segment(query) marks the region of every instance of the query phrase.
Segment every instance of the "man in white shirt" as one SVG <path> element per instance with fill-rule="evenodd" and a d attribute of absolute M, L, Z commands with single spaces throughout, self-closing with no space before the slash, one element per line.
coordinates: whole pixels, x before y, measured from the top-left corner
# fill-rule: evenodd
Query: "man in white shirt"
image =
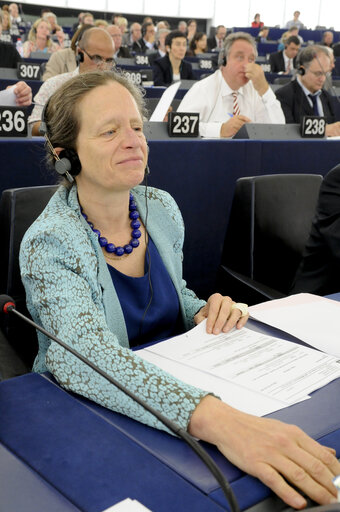
<path fill-rule="evenodd" d="M 255 40 L 249 34 L 241 32 L 236 32 L 229 35 L 224 42 L 224 47 L 219 56 L 219 69 L 212 75 L 194 84 L 184 97 L 178 109 L 181 112 L 200 112 L 200 133 L 203 137 L 216 138 L 221 137 L 228 138 L 234 136 L 244 124 L 249 122 L 285 124 L 285 118 L 280 105 L 267 82 L 263 70 L 255 61 L 257 53 Z"/>

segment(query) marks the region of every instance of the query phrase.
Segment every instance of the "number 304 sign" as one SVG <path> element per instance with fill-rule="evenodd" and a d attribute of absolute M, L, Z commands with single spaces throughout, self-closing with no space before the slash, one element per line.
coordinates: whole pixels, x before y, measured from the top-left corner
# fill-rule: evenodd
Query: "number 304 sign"
<path fill-rule="evenodd" d="M 170 112 L 168 116 L 168 132 L 170 137 L 199 137 L 199 113 L 172 112 Z"/>
<path fill-rule="evenodd" d="M 4 106 L 0 106 L 0 137 L 27 137 L 27 113 L 25 108 L 8 107 Z"/>
<path fill-rule="evenodd" d="M 302 121 L 301 128 L 301 136 L 307 138 L 323 138 L 325 135 L 326 125 L 326 121 L 324 117 L 312 116 L 304 116 Z"/>

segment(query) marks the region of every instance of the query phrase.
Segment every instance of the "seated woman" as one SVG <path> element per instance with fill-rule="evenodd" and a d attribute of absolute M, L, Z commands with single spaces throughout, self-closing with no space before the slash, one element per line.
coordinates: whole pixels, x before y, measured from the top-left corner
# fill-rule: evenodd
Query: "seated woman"
<path fill-rule="evenodd" d="M 340 176 L 340 164 L 334 168 L 325 176 L 321 185 L 315 217 L 313 221 L 310 234 L 304 252 L 304 256 L 299 268 L 292 288 L 291 293 L 299 293 L 304 292 L 325 295 L 340 292 Z"/>
<path fill-rule="evenodd" d="M 26 58 L 30 57 L 31 52 L 41 51 L 47 53 L 52 53 L 60 49 L 60 47 L 58 44 L 51 41 L 51 32 L 49 23 L 40 17 L 39 19 L 35 21 L 30 31 L 29 32 L 27 41 L 23 45 L 23 57 Z"/>
<path fill-rule="evenodd" d="M 165 43 L 167 54 L 163 57 L 154 61 L 153 68 L 153 73 L 154 85 L 159 86 L 167 86 L 176 81 L 183 79 L 194 79 L 194 77 L 191 64 L 183 60 L 187 50 L 187 41 L 185 35 L 179 31 L 172 31 L 166 36 Z"/>
<path fill-rule="evenodd" d="M 1 10 L 0 15 L 0 19 L 2 28 L 1 35 L 1 41 L 6 42 L 12 43 L 13 42 L 12 37 L 11 24 L 10 15 L 8 11 L 6 10 Z"/>
<path fill-rule="evenodd" d="M 182 279 L 182 252 L 184 228 L 180 212 L 171 196 L 163 191 L 139 185 L 146 175 L 148 150 L 143 130 L 144 105 L 141 92 L 126 78 L 116 73 L 95 71 L 82 74 L 69 80 L 54 93 L 47 104 L 43 119 L 50 160 L 55 161 L 56 170 L 69 179 L 57 191 L 41 215 L 23 237 L 20 254 L 21 273 L 27 296 L 27 304 L 34 320 L 75 348 L 159 411 L 196 437 L 214 444 L 233 463 L 262 480 L 290 505 L 301 508 L 307 503 L 289 484 L 289 480 L 317 501 L 325 503 L 335 498 L 336 490 L 332 483 L 332 476 L 340 473 L 340 466 L 332 450 L 321 446 L 297 428 L 274 420 L 254 417 L 234 409 L 206 391 L 187 384 L 140 358 L 130 347 L 167 337 L 207 319 L 207 331 L 217 334 L 245 324 L 248 315 L 228 297 L 214 294 L 205 302 L 197 298 Z M 34 371 L 50 370 L 62 386 L 120 413 L 157 428 L 165 429 L 160 422 L 103 378 L 47 337 L 39 333 L 39 352 L 34 365 Z"/>
<path fill-rule="evenodd" d="M 261 28 L 265 25 L 264 24 L 260 19 L 260 14 L 258 13 L 256 13 L 254 17 L 254 21 L 251 23 L 251 27 L 254 28 Z"/>
<path fill-rule="evenodd" d="M 196 56 L 205 53 L 207 49 L 207 37 L 205 33 L 201 32 L 196 32 L 190 43 L 188 53 L 187 51 L 187 56 Z"/>

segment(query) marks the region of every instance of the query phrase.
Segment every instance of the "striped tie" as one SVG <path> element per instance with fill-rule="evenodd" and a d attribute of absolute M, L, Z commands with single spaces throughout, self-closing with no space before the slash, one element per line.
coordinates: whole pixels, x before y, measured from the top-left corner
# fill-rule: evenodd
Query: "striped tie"
<path fill-rule="evenodd" d="M 232 94 L 233 98 L 233 116 L 237 116 L 240 115 L 240 110 L 237 99 L 238 94 L 237 92 L 233 92 Z"/>

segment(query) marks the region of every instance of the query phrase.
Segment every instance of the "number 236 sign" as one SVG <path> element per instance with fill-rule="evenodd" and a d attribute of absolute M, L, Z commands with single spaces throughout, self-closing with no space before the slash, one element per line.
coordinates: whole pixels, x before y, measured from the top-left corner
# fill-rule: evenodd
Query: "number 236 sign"
<path fill-rule="evenodd" d="M 25 108 L 21 108 L 4 106 L 0 106 L 0 137 L 27 137 L 27 113 Z"/>

